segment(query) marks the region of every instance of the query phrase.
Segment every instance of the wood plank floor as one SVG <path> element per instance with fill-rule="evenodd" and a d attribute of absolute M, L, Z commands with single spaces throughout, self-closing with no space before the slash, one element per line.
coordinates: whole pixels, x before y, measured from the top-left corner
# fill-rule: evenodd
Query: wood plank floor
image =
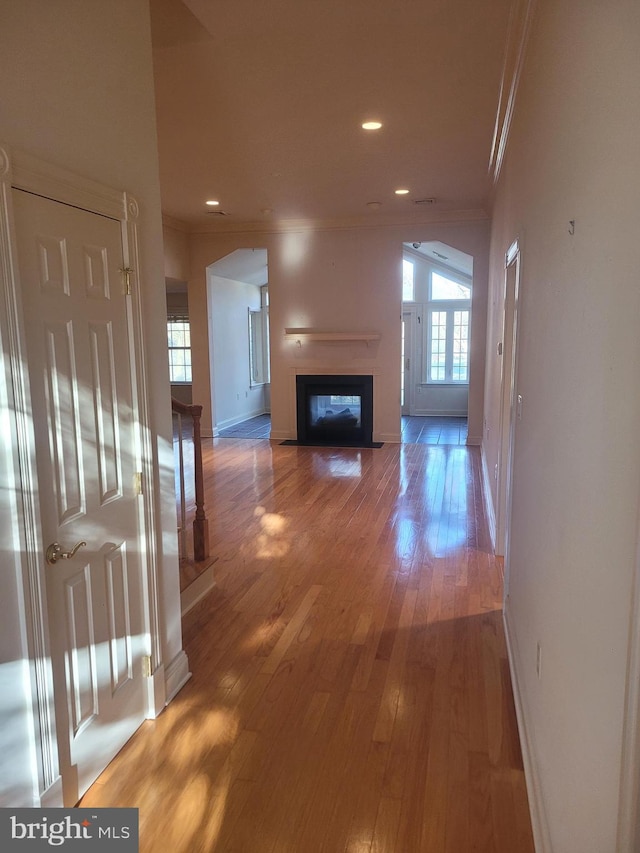
<path fill-rule="evenodd" d="M 218 587 L 186 617 L 183 637 L 194 677 L 156 721 L 147 721 L 84 797 L 81 806 L 134 806 L 140 809 L 141 851 L 264 853 L 531 853 L 533 845 L 502 624 L 500 572 L 491 553 L 481 494 L 480 457 L 476 448 L 393 444 L 369 450 L 285 447 L 263 440 L 219 439 L 205 444 L 206 500 Z"/>

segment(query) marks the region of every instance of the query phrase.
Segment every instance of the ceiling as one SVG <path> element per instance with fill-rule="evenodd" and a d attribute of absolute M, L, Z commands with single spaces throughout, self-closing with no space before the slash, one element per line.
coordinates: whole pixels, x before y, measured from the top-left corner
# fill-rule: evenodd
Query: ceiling
<path fill-rule="evenodd" d="M 473 257 L 466 253 L 451 246 L 438 241 L 430 241 L 426 242 L 403 243 L 406 256 L 414 255 L 425 258 L 468 276 L 473 276 Z"/>
<path fill-rule="evenodd" d="M 490 190 L 489 164 L 511 0 L 293 0 L 150 0 L 163 212 L 200 230 L 228 229 L 250 223 L 309 220 L 330 222 L 423 221 L 461 210 L 476 216 L 487 210 Z M 364 131 L 361 122 L 375 118 L 384 123 L 379 131 Z M 221 202 L 217 208 L 206 208 L 208 198 Z M 394 189 L 409 188 L 407 196 L 395 196 Z M 435 203 L 415 203 L 433 197 Z"/>
<path fill-rule="evenodd" d="M 252 284 L 259 287 L 268 283 L 268 265 L 267 250 L 260 248 L 248 248 L 235 250 L 221 259 L 211 264 L 208 268 L 213 274 L 236 281 Z"/>

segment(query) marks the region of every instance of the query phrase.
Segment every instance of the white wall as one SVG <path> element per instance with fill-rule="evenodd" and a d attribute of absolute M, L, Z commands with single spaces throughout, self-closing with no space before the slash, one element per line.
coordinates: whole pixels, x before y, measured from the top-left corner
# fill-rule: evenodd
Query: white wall
<path fill-rule="evenodd" d="M 189 252 L 188 233 L 187 229 L 174 221 L 169 222 L 166 217 L 163 217 L 164 268 L 165 278 L 171 280 L 186 282 L 189 277 Z"/>
<path fill-rule="evenodd" d="M 218 276 L 210 272 L 208 276 L 208 302 L 210 339 L 214 435 L 220 430 L 267 411 L 264 385 L 251 386 L 250 377 L 248 309 L 259 310 L 261 306 L 260 287 Z"/>
<path fill-rule="evenodd" d="M 137 198 L 140 208 L 139 233 L 144 310 L 150 372 L 151 414 L 155 443 L 158 507 L 157 530 L 163 601 L 163 653 L 165 665 L 179 659 L 182 647 L 179 596 L 171 426 L 165 327 L 166 319 L 163 259 L 148 3 L 144 0 L 57 0 L 53 3 L 37 0 L 3 1 L 0 5 L 0 76 L 2 80 L 0 140 L 50 162 L 113 187 L 125 189 Z M 29 805 L 33 804 L 22 778 L 24 768 L 31 768 L 30 755 L 22 736 L 18 731 L 10 753 L 4 741 L 0 741 L 0 804 Z M 26 651 L 15 622 L 22 608 L 16 586 L 3 562 L 2 594 L 0 598 L 0 648 L 4 658 L 13 659 Z M 25 700 L 19 673 L 10 667 L 3 679 L 2 697 L 10 697 L 19 708 Z M 3 542 L 13 542 L 7 494 L 0 488 L 0 531 Z M 0 730 L 6 732 L 4 718 Z"/>
<path fill-rule="evenodd" d="M 632 0 L 610 3 L 539 0 L 509 145 L 495 203 L 492 240 L 488 335 L 485 451 L 490 470 L 496 460 L 499 419 L 499 365 L 495 353 L 501 325 L 505 251 L 517 237 L 522 247 L 518 391 L 523 397 L 522 419 L 516 429 L 509 593 L 507 604 L 508 627 L 525 724 L 524 741 L 530 760 L 530 792 L 541 850 L 557 853 L 612 853 L 630 849 L 616 844 L 631 611 L 636 555 L 640 482 L 640 396 L 637 377 L 640 360 L 640 214 L 637 203 L 640 196 L 640 6 Z M 536 644 L 541 644 L 541 675 L 536 675 Z M 575 220 L 575 235 L 569 235 L 569 220 Z"/>
<path fill-rule="evenodd" d="M 202 343 L 194 353 L 194 400 L 204 403 L 202 429 L 206 429 L 206 414 L 211 405 L 206 321 L 206 266 L 238 248 L 260 245 L 269 249 L 272 438 L 295 438 L 295 371 L 347 370 L 351 372 L 374 372 L 378 389 L 374 401 L 374 440 L 399 441 L 400 431 L 400 367 L 401 267 L 403 242 L 439 240 L 474 255 L 474 321 L 469 409 L 469 435 L 479 443 L 482 430 L 486 303 L 488 264 L 488 222 L 479 222 L 397 227 L 319 228 L 191 235 L 191 274 L 189 292 L 194 340 Z M 382 334 L 379 343 L 303 343 L 301 347 L 283 337 L 286 327 L 312 327 L 327 331 L 374 331 Z"/>

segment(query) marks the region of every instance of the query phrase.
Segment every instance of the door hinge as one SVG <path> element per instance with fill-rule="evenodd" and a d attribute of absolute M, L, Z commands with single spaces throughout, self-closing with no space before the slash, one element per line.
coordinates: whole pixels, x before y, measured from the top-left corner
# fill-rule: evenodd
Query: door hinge
<path fill-rule="evenodd" d="M 150 655 L 144 655 L 142 658 L 142 673 L 143 677 L 148 678 L 152 677 L 152 660 Z"/>
<path fill-rule="evenodd" d="M 134 477 L 134 490 L 135 496 L 139 496 L 143 494 L 142 477 L 142 472 L 135 472 Z"/>
<path fill-rule="evenodd" d="M 131 295 L 131 274 L 135 271 L 129 267 L 119 269 L 123 276 L 124 285 L 124 289 L 125 295 Z"/>

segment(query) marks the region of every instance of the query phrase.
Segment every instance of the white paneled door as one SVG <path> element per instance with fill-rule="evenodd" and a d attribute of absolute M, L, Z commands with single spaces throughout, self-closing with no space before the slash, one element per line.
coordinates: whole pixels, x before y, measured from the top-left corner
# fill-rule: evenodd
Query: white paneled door
<path fill-rule="evenodd" d="M 122 278 L 123 257 L 120 221 L 14 189 L 13 199 L 37 452 L 38 491 L 43 536 L 46 547 L 47 606 L 52 652 L 58 738 L 65 804 L 73 805 L 145 718 L 142 659 L 145 649 L 135 461 L 136 457 L 127 307 Z"/>

